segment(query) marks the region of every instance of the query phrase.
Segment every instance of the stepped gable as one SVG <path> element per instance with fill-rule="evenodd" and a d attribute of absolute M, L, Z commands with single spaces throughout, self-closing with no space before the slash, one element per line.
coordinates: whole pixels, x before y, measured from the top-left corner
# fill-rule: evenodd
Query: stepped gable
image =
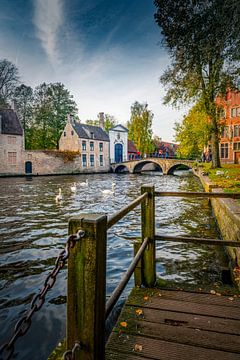
<path fill-rule="evenodd" d="M 77 133 L 80 139 L 81 138 L 97 140 L 105 141 L 109 141 L 109 137 L 107 133 L 100 127 L 96 126 L 83 124 L 75 122 L 72 125 L 74 129 Z M 93 137 L 92 135 L 93 133 Z"/>
<path fill-rule="evenodd" d="M 13 109 L 0 109 L 0 118 L 1 132 L 2 134 L 17 135 L 23 135 L 23 130 L 20 122 L 16 113 Z"/>

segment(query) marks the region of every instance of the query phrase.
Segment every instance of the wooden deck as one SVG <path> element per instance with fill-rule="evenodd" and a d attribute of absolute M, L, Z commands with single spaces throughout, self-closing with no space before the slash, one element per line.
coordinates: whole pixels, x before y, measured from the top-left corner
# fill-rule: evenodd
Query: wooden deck
<path fill-rule="evenodd" d="M 240 297 L 225 296 L 170 290 L 148 289 L 139 289 L 135 288 L 130 295 L 122 311 L 117 324 L 108 341 L 106 348 L 106 360 L 139 360 L 147 359 L 182 360 L 186 359 L 197 360 L 240 360 Z"/>

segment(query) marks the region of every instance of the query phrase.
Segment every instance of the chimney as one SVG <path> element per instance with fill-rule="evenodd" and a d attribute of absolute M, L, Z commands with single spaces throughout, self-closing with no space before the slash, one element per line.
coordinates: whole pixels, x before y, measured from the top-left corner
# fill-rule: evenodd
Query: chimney
<path fill-rule="evenodd" d="M 14 98 L 11 102 L 11 109 L 15 112 L 17 112 L 16 100 L 15 102 Z"/>
<path fill-rule="evenodd" d="M 104 112 L 100 112 L 99 115 L 99 126 L 104 130 L 105 123 L 104 116 Z"/>
<path fill-rule="evenodd" d="M 67 114 L 67 122 L 71 124 L 72 124 L 72 115 L 71 114 Z"/>

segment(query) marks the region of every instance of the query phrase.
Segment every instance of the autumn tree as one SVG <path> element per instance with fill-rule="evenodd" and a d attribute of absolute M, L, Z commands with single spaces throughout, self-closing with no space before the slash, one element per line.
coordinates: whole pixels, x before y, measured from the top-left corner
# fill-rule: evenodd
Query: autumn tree
<path fill-rule="evenodd" d="M 129 131 L 128 138 L 132 140 L 138 150 L 142 154 L 140 155 L 148 154 L 152 153 L 154 149 L 152 138 L 152 125 L 153 115 L 152 111 L 148 109 L 148 104 L 144 103 L 140 103 L 136 101 L 131 107 L 131 117 L 127 124 L 127 127 Z"/>
<path fill-rule="evenodd" d="M 6 106 L 9 101 L 10 100 L 11 100 L 13 94 L 16 86 L 17 86 L 19 79 L 18 70 L 16 66 L 4 58 L 3 60 L 0 60 L 0 106 Z"/>
<path fill-rule="evenodd" d="M 179 144 L 177 154 L 182 157 L 193 158 L 199 158 L 203 151 L 204 146 L 208 144 L 210 137 L 211 127 L 207 116 L 201 103 L 197 103 L 188 113 L 183 119 L 182 123 L 176 122 L 174 127 L 175 133 L 175 139 Z"/>
<path fill-rule="evenodd" d="M 219 119 L 215 101 L 217 94 L 225 94 L 227 87 L 235 87 L 240 74 L 238 66 L 240 55 L 240 33 L 239 10 L 239 3 L 234 0 L 198 0 L 194 1 L 176 0 L 154 0 L 157 10 L 155 17 L 157 24 L 161 27 L 162 39 L 163 43 L 169 51 L 171 59 L 171 65 L 160 78 L 161 82 L 166 86 L 166 95 L 164 101 L 173 105 L 201 100 L 205 111 L 209 118 L 211 127 L 212 159 L 212 166 L 215 168 L 220 166 L 219 149 Z"/>

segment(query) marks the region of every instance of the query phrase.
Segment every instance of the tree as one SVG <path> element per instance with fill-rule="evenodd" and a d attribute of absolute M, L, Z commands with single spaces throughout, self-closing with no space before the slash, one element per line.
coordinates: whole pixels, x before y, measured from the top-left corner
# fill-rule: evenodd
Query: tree
<path fill-rule="evenodd" d="M 18 116 L 22 124 L 23 130 L 24 128 L 25 138 L 25 145 L 26 149 L 29 149 L 31 144 L 31 137 L 32 135 L 30 130 L 32 126 L 33 120 L 33 89 L 29 86 L 27 86 L 23 84 L 21 84 L 21 85 L 15 88 L 14 95 L 14 100 L 16 104 Z"/>
<path fill-rule="evenodd" d="M 140 103 L 136 101 L 131 107 L 131 116 L 130 120 L 127 124 L 127 129 L 128 127 L 129 132 L 128 136 L 130 140 L 132 140 L 135 145 L 142 155 L 149 154 L 153 152 L 154 148 L 152 140 L 152 120 L 154 115 L 151 110 L 148 110 L 148 105 L 145 103 Z"/>
<path fill-rule="evenodd" d="M 116 120 L 114 116 L 109 114 L 104 114 L 104 130 L 107 132 L 113 127 L 116 125 Z M 90 125 L 99 126 L 100 124 L 100 114 L 97 115 L 98 119 L 94 120 L 88 119 L 87 121 L 86 119 L 86 124 Z"/>
<path fill-rule="evenodd" d="M 0 60 L 0 106 L 6 106 L 8 101 L 10 100 L 19 81 L 18 70 L 16 66 L 4 58 L 3 60 Z"/>
<path fill-rule="evenodd" d="M 177 151 L 178 155 L 189 158 L 196 158 L 200 157 L 203 151 L 203 147 L 207 145 L 210 138 L 210 125 L 208 119 L 208 117 L 203 109 L 201 103 L 197 103 L 188 113 L 184 118 L 181 124 L 176 122 L 174 130 L 175 130 L 175 139 L 179 144 Z"/>
<path fill-rule="evenodd" d="M 51 83 L 49 84 L 43 83 L 35 89 L 34 96 L 34 126 L 33 124 L 34 132 L 34 148 L 41 148 L 46 149 L 57 148 L 58 142 L 67 120 L 67 114 L 77 115 L 77 107 L 72 95 L 70 93 L 61 83 Z"/>
<path fill-rule="evenodd" d="M 154 0 L 157 10 L 155 17 L 156 22 L 160 26 L 164 44 L 169 50 L 172 62 L 171 65 L 160 78 L 161 81 L 167 88 L 165 99 L 165 103 L 171 103 L 175 105 L 179 103 L 184 103 L 201 99 L 205 111 L 209 118 L 211 126 L 212 158 L 212 166 L 215 168 L 220 166 L 219 149 L 219 122 L 218 113 L 215 101 L 217 94 L 225 94 L 227 87 L 235 87 L 240 73 L 237 67 L 240 57 L 240 39 L 239 4 L 234 5 L 235 0 L 198 0 L 194 1 L 176 0 Z"/>

